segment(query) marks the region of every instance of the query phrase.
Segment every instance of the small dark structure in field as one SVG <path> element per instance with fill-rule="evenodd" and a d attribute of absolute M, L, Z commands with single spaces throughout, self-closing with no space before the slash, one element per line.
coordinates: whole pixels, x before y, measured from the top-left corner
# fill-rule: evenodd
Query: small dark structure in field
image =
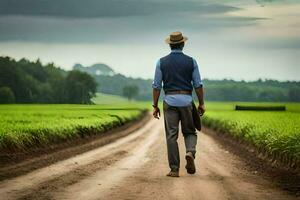
<path fill-rule="evenodd" d="M 284 106 L 258 106 L 254 105 L 252 106 L 248 106 L 236 105 L 235 108 L 235 110 L 246 110 L 261 111 L 285 111 L 286 109 L 286 107 Z"/>

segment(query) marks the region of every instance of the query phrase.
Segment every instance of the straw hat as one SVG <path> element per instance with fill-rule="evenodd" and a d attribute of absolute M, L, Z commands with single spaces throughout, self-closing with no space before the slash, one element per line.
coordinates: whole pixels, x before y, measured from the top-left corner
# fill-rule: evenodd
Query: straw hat
<path fill-rule="evenodd" d="M 169 44 L 176 44 L 181 43 L 187 41 L 188 38 L 182 35 L 182 33 L 178 31 L 174 32 L 172 32 L 168 38 L 166 38 L 165 42 Z"/>

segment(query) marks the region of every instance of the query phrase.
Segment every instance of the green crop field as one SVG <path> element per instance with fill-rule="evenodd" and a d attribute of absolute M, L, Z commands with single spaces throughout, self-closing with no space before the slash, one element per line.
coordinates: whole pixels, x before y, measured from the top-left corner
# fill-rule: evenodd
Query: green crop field
<path fill-rule="evenodd" d="M 230 134 L 237 138 L 243 139 L 249 142 L 262 151 L 267 152 L 276 159 L 279 159 L 286 163 L 291 165 L 299 162 L 300 158 L 300 104 L 293 104 L 291 103 L 285 104 L 287 107 L 287 111 L 235 111 L 233 106 L 237 104 L 242 105 L 283 105 L 281 104 L 245 103 L 213 103 L 211 102 L 207 104 L 207 111 L 203 119 L 203 124 L 220 132 L 221 132 Z"/>
<path fill-rule="evenodd" d="M 0 105 L 0 149 L 4 150 L 17 149 L 24 149 L 35 146 L 45 145 L 76 137 L 81 137 L 93 133 L 100 133 L 129 121 L 136 119 L 141 115 L 143 105 L 136 105 L 128 103 L 124 103 L 119 105 L 69 105 Z"/>
<path fill-rule="evenodd" d="M 146 108 L 151 109 L 151 102 L 128 102 L 127 100 L 120 98 L 117 104 L 109 104 L 109 99 L 114 100 L 119 97 L 98 95 L 98 102 L 104 99 L 108 99 L 105 103 L 97 105 L 10 105 L 0 105 L 0 150 L 26 149 L 35 146 L 41 146 L 63 141 L 78 137 L 83 137 L 86 135 L 100 133 L 137 118 L 141 115 L 142 110 Z M 290 164 L 299 163 L 300 157 L 300 104 L 287 103 L 287 111 L 234 111 L 235 104 L 242 105 L 271 105 L 268 103 L 225 103 L 208 102 L 206 105 L 207 111 L 203 118 L 203 124 L 220 132 L 232 134 L 235 138 L 242 139 L 254 145 L 260 150 L 267 152 L 274 157 Z M 283 105 L 274 103 L 273 105 Z"/>
<path fill-rule="evenodd" d="M 128 100 L 124 97 L 119 96 L 115 95 L 106 94 L 102 93 L 98 93 L 97 92 L 96 97 L 92 98 L 92 101 L 96 104 L 113 104 L 111 103 L 118 104 L 124 104 L 128 103 Z"/>

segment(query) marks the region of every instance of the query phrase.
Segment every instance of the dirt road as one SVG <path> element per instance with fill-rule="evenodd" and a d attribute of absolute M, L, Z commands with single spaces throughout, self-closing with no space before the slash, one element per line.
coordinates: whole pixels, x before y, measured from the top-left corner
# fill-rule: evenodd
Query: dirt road
<path fill-rule="evenodd" d="M 181 153 L 181 166 L 179 178 L 172 178 L 164 176 L 169 171 L 167 162 L 165 139 L 162 121 L 152 119 L 140 129 L 129 135 L 109 144 L 56 163 L 46 167 L 38 169 L 24 175 L 6 180 L 0 182 L 0 199 L 82 199 L 86 200 L 99 199 L 117 200 L 122 199 L 185 199 L 217 200 L 230 199 L 270 199 L 274 200 L 281 199 L 297 199 L 295 195 L 291 195 L 277 187 L 273 182 L 260 176 L 256 171 L 251 171 L 245 167 L 245 162 L 238 156 L 232 153 L 224 146 L 208 135 L 203 133 L 198 133 L 198 149 L 196 161 L 197 171 L 196 175 L 189 175 L 185 172 L 184 147 L 182 136 L 179 140 Z"/>

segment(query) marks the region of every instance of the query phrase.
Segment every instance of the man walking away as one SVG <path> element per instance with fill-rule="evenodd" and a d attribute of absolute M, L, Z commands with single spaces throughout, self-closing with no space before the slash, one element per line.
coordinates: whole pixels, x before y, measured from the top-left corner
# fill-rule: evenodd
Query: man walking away
<path fill-rule="evenodd" d="M 163 88 L 165 95 L 163 104 L 165 129 L 167 145 L 169 167 L 171 169 L 167 176 L 174 177 L 179 177 L 180 158 L 179 155 L 178 142 L 177 144 L 179 122 L 181 122 L 181 127 L 184 138 L 186 150 L 186 169 L 188 174 L 194 174 L 196 170 L 194 161 L 196 152 L 197 136 L 193 120 L 192 109 L 193 111 L 192 101 L 193 103 L 192 92 L 194 87 L 199 102 L 198 111 L 202 116 L 205 111 L 203 96 L 203 86 L 197 63 L 192 57 L 185 55 L 182 50 L 187 39 L 188 38 L 183 36 L 181 32 L 173 32 L 166 40 L 171 49 L 171 53 L 168 55 L 159 59 L 156 66 L 154 81 L 152 85 L 153 89 L 153 116 L 159 120 L 160 114 L 160 110 L 158 106 L 158 102 L 160 94 L 160 90 Z"/>

